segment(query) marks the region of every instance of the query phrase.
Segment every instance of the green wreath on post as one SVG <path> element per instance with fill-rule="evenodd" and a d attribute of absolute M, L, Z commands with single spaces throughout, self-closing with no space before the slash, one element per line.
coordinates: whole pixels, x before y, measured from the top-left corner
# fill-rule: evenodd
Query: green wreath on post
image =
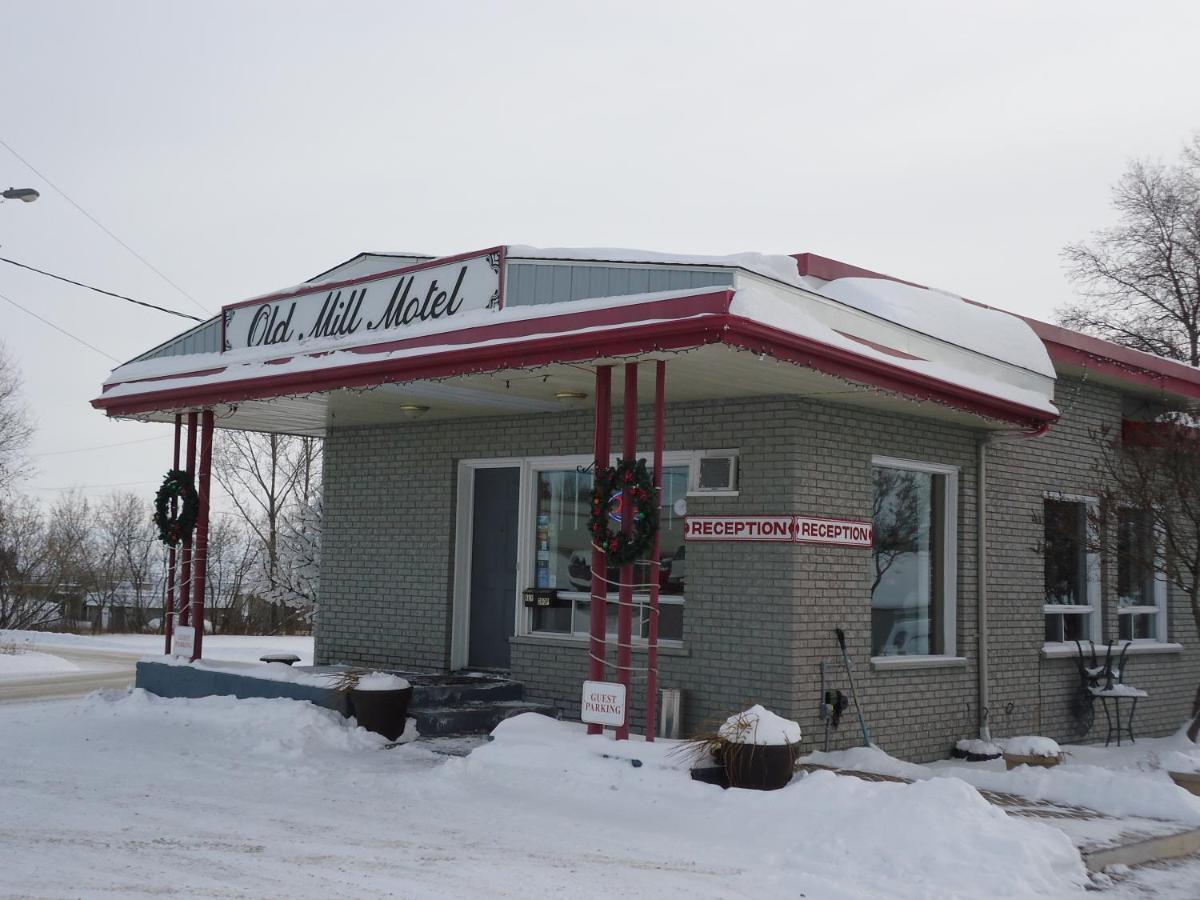
<path fill-rule="evenodd" d="M 646 557 L 659 528 L 659 510 L 654 488 L 644 458 L 635 461 L 622 459 L 616 466 L 599 468 L 595 471 L 589 527 L 594 546 L 600 549 L 609 561 L 618 565 L 628 565 Z M 626 490 L 633 510 L 632 530 L 627 534 L 623 531 L 613 532 L 609 530 L 610 506 L 615 494 Z M 622 519 L 630 510 L 621 509 Z"/>
<path fill-rule="evenodd" d="M 198 517 L 198 495 L 193 483 L 192 475 L 183 470 L 173 469 L 168 471 L 156 495 L 153 521 L 158 530 L 159 539 L 169 547 L 174 547 L 190 539 Z M 170 506 L 172 498 L 179 501 L 176 514 L 172 514 Z"/>

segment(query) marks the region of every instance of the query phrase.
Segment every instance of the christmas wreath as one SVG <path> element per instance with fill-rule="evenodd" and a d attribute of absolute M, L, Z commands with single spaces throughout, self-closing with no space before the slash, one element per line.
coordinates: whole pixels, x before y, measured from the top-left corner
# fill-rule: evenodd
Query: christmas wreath
<path fill-rule="evenodd" d="M 645 557 L 651 546 L 659 526 L 658 501 L 643 458 L 636 461 L 620 460 L 616 466 L 600 468 L 595 472 L 589 528 L 594 546 L 600 549 L 611 563 L 627 565 Z M 623 531 L 613 532 L 609 530 L 610 504 L 622 491 L 626 491 L 631 503 L 631 510 L 622 509 L 622 516 L 632 513 L 632 527 L 629 533 Z"/>
<path fill-rule="evenodd" d="M 197 520 L 198 510 L 198 495 L 194 486 L 192 476 L 184 470 L 173 469 L 168 471 L 156 495 L 154 521 L 161 541 L 168 546 L 173 547 L 190 539 Z M 173 499 L 178 500 L 177 511 L 172 514 L 171 503 Z"/>

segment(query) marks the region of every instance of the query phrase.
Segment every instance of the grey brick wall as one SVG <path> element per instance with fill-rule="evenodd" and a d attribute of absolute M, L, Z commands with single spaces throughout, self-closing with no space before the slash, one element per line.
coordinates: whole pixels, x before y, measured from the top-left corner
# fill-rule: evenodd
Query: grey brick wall
<path fill-rule="evenodd" d="M 959 466 L 957 652 L 964 659 L 947 667 L 875 671 L 870 665 L 870 603 L 867 553 L 850 548 L 762 544 L 692 544 L 688 550 L 688 594 L 683 651 L 665 651 L 660 660 L 660 685 L 685 690 L 684 725 L 695 730 L 756 701 L 802 722 L 806 748 L 820 747 L 822 737 L 817 715 L 820 659 L 828 660 L 832 687 L 848 688 L 832 629 L 846 628 L 861 700 L 876 742 L 896 755 L 917 759 L 943 757 L 957 738 L 975 736 L 977 717 L 975 553 L 976 436 L 971 429 L 919 418 L 800 398 L 763 398 L 747 402 L 678 404 L 668 407 L 666 449 L 737 447 L 741 451 L 739 497 L 689 498 L 689 513 L 801 513 L 861 518 L 871 515 L 870 457 L 881 455 Z M 331 430 L 325 448 L 325 539 L 316 660 L 427 670 L 445 669 L 449 660 L 457 466 L 459 459 L 590 453 L 591 415 L 585 412 Z M 1119 418 L 1119 398 L 1100 388 L 1065 381 L 1059 388 L 1064 421 L 1045 438 L 996 444 L 990 451 L 989 501 L 992 722 L 996 735 L 1034 732 L 1070 738 L 1066 707 L 1075 676 L 1072 661 L 1042 659 L 1042 563 L 1036 552 L 1042 491 L 1090 492 L 1090 427 Z M 1170 637 L 1187 645 L 1184 654 L 1136 657 L 1130 679 L 1153 693 L 1138 711 L 1141 731 L 1159 734 L 1179 725 L 1199 675 L 1194 632 L 1185 605 L 1173 600 Z M 517 637 L 512 645 L 512 671 L 535 699 L 551 702 L 569 716 L 577 716 L 579 684 L 587 673 L 586 649 L 579 643 Z M 1112 574 L 1106 572 L 1105 629 L 1116 634 Z M 832 740 L 835 748 L 860 742 L 851 714 Z M 635 682 L 632 722 L 642 726 L 641 694 Z M 642 409 L 638 428 L 648 437 L 651 410 Z M 619 412 L 614 417 L 614 447 L 620 447 Z"/>

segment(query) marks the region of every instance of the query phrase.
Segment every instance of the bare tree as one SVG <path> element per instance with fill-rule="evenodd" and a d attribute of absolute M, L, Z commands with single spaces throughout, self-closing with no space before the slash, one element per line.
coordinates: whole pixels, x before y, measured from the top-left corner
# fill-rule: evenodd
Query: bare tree
<path fill-rule="evenodd" d="M 259 588 L 264 595 L 274 590 L 278 582 L 280 530 L 289 511 L 306 508 L 319 489 L 321 442 L 315 438 L 233 431 L 222 431 L 218 440 L 214 455 L 213 474 L 261 545 L 259 564 L 261 574 Z M 267 629 L 273 633 L 287 625 L 287 617 L 279 603 L 270 602 Z"/>
<path fill-rule="evenodd" d="M 149 609 L 159 604 L 159 592 L 161 552 L 149 502 L 129 491 L 111 493 L 101 501 L 97 510 L 94 535 L 95 549 L 101 559 L 112 560 L 110 575 L 117 581 L 112 586 L 110 605 L 119 599 L 125 608 L 122 625 L 126 628 L 142 631 L 149 621 Z"/>
<path fill-rule="evenodd" d="M 31 466 L 25 453 L 34 431 L 33 421 L 21 394 L 22 382 L 16 366 L 3 344 L 0 344 L 0 495 L 11 489 L 16 481 L 28 474 Z"/>
<path fill-rule="evenodd" d="M 1069 275 L 1088 300 L 1058 310 L 1062 324 L 1137 349 L 1200 366 L 1200 133 L 1184 148 L 1179 162 L 1173 165 L 1140 161 L 1132 162 L 1113 190 L 1113 205 L 1118 215 L 1117 225 L 1097 232 L 1090 243 L 1071 244 L 1062 251 Z"/>
<path fill-rule="evenodd" d="M 205 604 L 210 613 L 214 633 L 232 630 L 240 625 L 244 627 L 247 601 L 259 552 L 258 544 L 235 517 L 219 515 L 214 517 L 208 540 L 208 557 Z"/>
<path fill-rule="evenodd" d="M 310 620 L 317 603 L 320 563 L 322 520 L 322 498 L 318 493 L 308 504 L 294 507 L 284 518 L 278 541 L 277 565 L 274 581 L 264 593 L 264 599 L 280 604 L 302 619 Z"/>
<path fill-rule="evenodd" d="M 0 503 L 0 629 L 35 629 L 57 624 L 62 620 L 63 587 L 60 569 L 54 563 L 44 516 L 35 502 L 25 497 L 11 497 Z"/>
<path fill-rule="evenodd" d="M 1200 634 L 1200 430 L 1195 419 L 1184 413 L 1166 412 L 1151 422 L 1131 424 L 1120 436 L 1104 429 L 1095 435 L 1100 451 L 1096 465 L 1102 487 L 1097 522 L 1093 532 L 1100 535 L 1100 548 L 1121 567 L 1163 576 L 1170 588 L 1187 596 L 1196 629 Z M 1135 511 L 1150 540 L 1121 540 L 1118 524 L 1121 511 Z M 1188 735 L 1194 742 L 1200 734 L 1200 687 L 1197 688 Z"/>

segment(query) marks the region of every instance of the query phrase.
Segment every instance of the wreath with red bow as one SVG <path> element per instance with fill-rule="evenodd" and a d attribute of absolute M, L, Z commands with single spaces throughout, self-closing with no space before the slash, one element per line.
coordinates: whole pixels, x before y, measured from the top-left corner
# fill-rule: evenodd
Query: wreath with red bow
<path fill-rule="evenodd" d="M 173 469 L 168 471 L 156 495 L 153 521 L 157 528 L 160 540 L 170 548 L 190 539 L 198 517 L 198 495 L 193 483 L 192 475 L 183 470 Z M 172 499 L 178 500 L 177 511 L 173 514 L 170 507 Z"/>
<path fill-rule="evenodd" d="M 657 498 L 644 458 L 634 461 L 621 459 L 616 466 L 600 468 L 595 472 L 589 526 L 594 546 L 601 550 L 609 562 L 619 565 L 628 565 L 646 557 L 659 528 L 659 514 Z M 628 497 L 630 509 L 622 509 L 621 517 L 632 512 L 632 527 L 630 531 L 610 531 L 609 524 L 612 502 L 621 491 Z"/>

